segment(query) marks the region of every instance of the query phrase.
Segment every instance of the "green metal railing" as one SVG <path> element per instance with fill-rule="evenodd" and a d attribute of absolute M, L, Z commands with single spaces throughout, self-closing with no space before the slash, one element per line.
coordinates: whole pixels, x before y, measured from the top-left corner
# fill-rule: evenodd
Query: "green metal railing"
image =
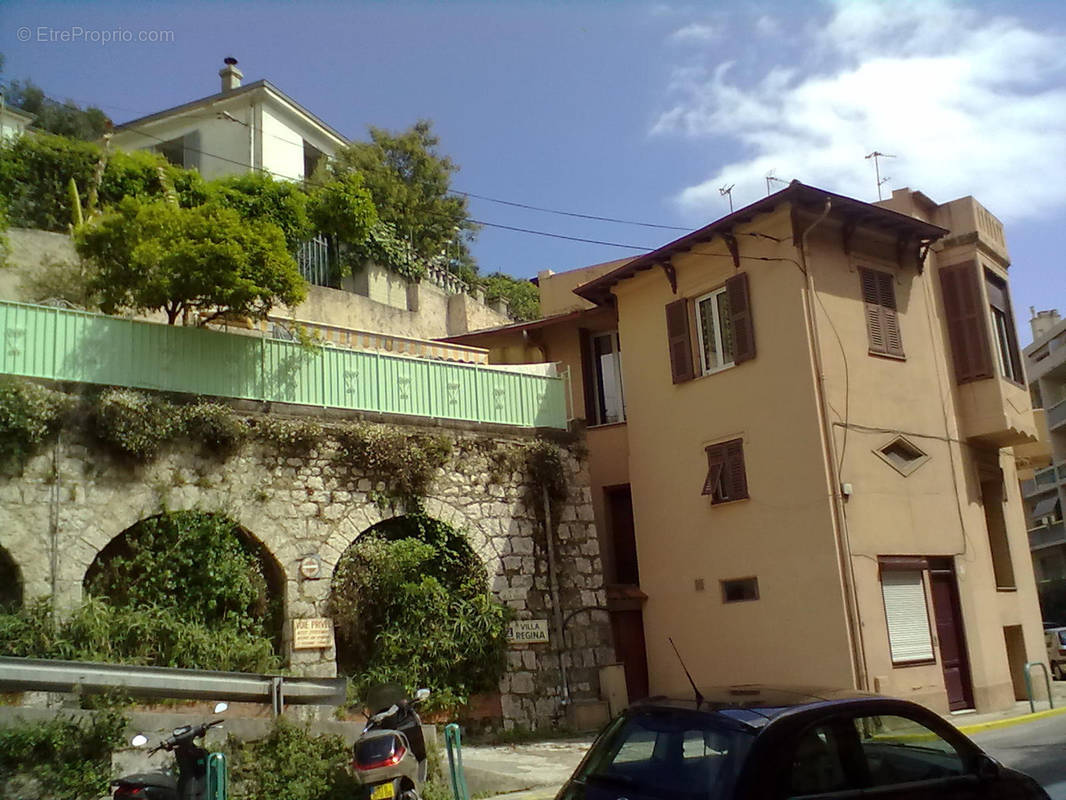
<path fill-rule="evenodd" d="M 566 391 L 563 378 L 547 377 L 484 367 L 394 356 L 377 352 L 302 346 L 293 342 L 193 328 L 156 324 L 70 310 L 0 301 L 0 374 L 236 398 L 531 427 L 566 428 Z"/>

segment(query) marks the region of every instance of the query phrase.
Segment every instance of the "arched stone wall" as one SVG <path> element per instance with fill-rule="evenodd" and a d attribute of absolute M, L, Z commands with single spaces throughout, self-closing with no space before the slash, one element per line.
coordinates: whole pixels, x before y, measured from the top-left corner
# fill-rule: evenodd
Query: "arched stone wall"
<path fill-rule="evenodd" d="M 151 464 L 134 468 L 118 463 L 84 442 L 65 440 L 30 461 L 20 476 L 0 477 L 0 542 L 22 571 L 26 599 L 54 594 L 58 609 L 69 608 L 81 601 L 83 576 L 100 549 L 139 521 L 165 511 L 197 510 L 224 514 L 254 536 L 280 565 L 285 578 L 285 620 L 326 616 L 331 578 L 342 552 L 364 531 L 407 508 L 379 509 L 370 479 L 340 461 L 330 449 L 298 459 L 252 443 L 225 462 L 202 456 L 196 448 L 166 451 Z M 494 451 L 520 448 L 534 436 L 532 432 L 458 425 L 433 425 L 433 432 L 451 437 L 457 450 L 422 502 L 425 513 L 467 533 L 473 548 L 485 564 L 492 592 L 521 618 L 550 618 L 551 602 L 546 569 L 545 530 L 524 499 L 534 493 L 521 471 L 496 471 L 489 455 Z M 574 441 L 561 441 L 571 498 L 560 508 L 556 535 L 563 614 L 584 606 L 606 604 L 585 461 Z M 560 709 L 558 660 L 552 644 L 516 645 L 509 655 L 509 672 L 500 685 L 505 722 L 532 727 L 550 721 Z M 597 665 L 615 661 L 607 622 L 595 618 L 570 642 L 580 642 L 571 654 L 571 692 L 575 697 L 594 696 L 598 689 Z M 336 674 L 334 649 L 292 651 L 290 623 L 285 625 L 285 652 L 293 673 L 324 677 Z M 321 569 L 310 579 L 300 572 L 305 556 L 316 556 Z M 424 426 L 409 425 L 409 431 L 424 433 Z"/>

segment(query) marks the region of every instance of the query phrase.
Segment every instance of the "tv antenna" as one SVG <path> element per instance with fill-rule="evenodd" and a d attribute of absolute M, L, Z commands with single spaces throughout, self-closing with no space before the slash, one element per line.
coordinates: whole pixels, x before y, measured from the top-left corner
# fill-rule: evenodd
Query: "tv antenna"
<path fill-rule="evenodd" d="M 785 180 L 775 177 L 775 170 L 770 170 L 765 177 L 767 188 L 767 195 L 773 194 L 772 183 L 775 182 L 787 185 L 789 182 Z"/>
<path fill-rule="evenodd" d="M 879 158 L 897 158 L 891 154 L 886 154 L 876 150 L 865 156 L 867 160 L 873 158 L 875 165 L 875 172 L 877 184 L 878 196 L 879 201 L 883 199 L 881 189 L 882 185 L 890 180 L 890 177 L 881 178 L 879 168 Z"/>
<path fill-rule="evenodd" d="M 724 186 L 719 188 L 719 194 L 728 198 L 730 210 L 731 214 L 733 211 L 733 203 L 731 193 L 736 184 L 732 184 L 727 187 Z"/>

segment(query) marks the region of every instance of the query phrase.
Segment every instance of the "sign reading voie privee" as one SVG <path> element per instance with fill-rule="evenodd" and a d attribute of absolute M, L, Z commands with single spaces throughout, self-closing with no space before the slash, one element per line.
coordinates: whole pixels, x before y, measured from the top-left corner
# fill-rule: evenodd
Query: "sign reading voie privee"
<path fill-rule="evenodd" d="M 328 618 L 293 619 L 293 650 L 299 650 L 328 648 L 333 646 L 333 621 Z"/>
<path fill-rule="evenodd" d="M 514 620 L 509 623 L 507 634 L 508 642 L 513 644 L 518 643 L 545 643 L 549 642 L 548 621 L 544 619 L 533 619 L 531 620 Z"/>

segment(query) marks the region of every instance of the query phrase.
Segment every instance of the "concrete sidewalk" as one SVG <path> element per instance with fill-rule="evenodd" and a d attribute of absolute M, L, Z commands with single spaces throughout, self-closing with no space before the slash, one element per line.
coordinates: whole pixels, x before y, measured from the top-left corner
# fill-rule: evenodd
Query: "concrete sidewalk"
<path fill-rule="evenodd" d="M 472 796 L 488 797 L 492 800 L 551 800 L 576 767 L 595 738 L 594 733 L 582 737 L 506 745 L 463 745 L 463 757 L 468 786 Z M 1051 709 L 1041 686 L 1033 714 L 1027 701 L 1018 702 L 1010 709 L 985 713 L 962 712 L 944 715 L 945 719 L 968 735 L 982 731 L 1022 724 L 1053 715 L 1066 714 L 1066 682 L 1052 682 L 1052 692 L 1055 708 Z"/>

